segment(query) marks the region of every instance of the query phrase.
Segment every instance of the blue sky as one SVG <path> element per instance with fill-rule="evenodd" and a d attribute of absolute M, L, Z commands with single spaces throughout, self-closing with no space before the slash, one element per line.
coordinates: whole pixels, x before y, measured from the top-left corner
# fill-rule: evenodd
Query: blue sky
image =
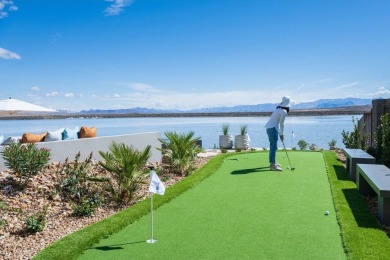
<path fill-rule="evenodd" d="M 112 0 L 0 0 L 0 99 L 11 97 L 60 110 L 111 109 L 142 107 L 161 109 L 188 109 L 208 107 L 281 102 L 281 96 L 289 95 L 299 103 L 326 98 L 343 98 L 347 97 L 368 98 L 390 98 L 390 1 L 340 0 L 334 1 L 298 0 Z"/>

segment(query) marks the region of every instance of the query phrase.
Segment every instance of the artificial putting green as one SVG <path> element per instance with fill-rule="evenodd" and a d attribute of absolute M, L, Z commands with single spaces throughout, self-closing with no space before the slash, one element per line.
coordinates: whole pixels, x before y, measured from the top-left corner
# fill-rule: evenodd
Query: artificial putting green
<path fill-rule="evenodd" d="M 326 170 L 322 153 L 316 152 L 299 152 L 289 151 L 289 156 L 295 171 L 285 169 L 282 173 L 269 171 L 268 164 L 268 153 L 240 153 L 229 156 L 215 173 L 198 185 L 154 211 L 154 237 L 158 241 L 153 244 L 145 243 L 150 237 L 150 214 L 144 217 L 115 234 L 104 239 L 84 252 L 78 259 L 247 259 L 346 259 L 335 214 Z M 287 168 L 288 162 L 283 152 L 278 151 L 277 161 Z M 329 211 L 330 215 L 325 215 L 324 211 Z"/>

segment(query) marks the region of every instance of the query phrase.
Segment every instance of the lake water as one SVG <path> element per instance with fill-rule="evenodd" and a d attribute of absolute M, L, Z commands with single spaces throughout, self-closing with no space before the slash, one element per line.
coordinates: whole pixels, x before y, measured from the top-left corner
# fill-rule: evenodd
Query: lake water
<path fill-rule="evenodd" d="M 264 126 L 269 117 L 172 117 L 170 118 L 81 118 L 59 119 L 33 120 L 0 120 L 0 135 L 9 136 L 21 136 L 24 132 L 37 133 L 41 133 L 47 131 L 53 131 L 64 127 L 71 128 L 85 126 L 97 126 L 97 136 L 103 136 L 150 132 L 160 132 L 164 138 L 164 132 L 171 131 L 175 131 L 181 133 L 187 133 L 194 130 L 196 137 L 201 137 L 203 148 L 207 149 L 219 146 L 219 137 L 222 133 L 222 124 L 230 124 L 230 134 L 235 135 L 240 135 L 240 125 L 248 125 L 247 131 L 251 139 L 250 146 L 257 148 L 269 147 L 268 138 Z M 343 148 L 341 131 L 353 131 L 352 115 L 342 116 L 290 116 L 286 118 L 285 125 L 285 143 L 286 147 L 300 147 L 296 144 L 302 139 L 311 144 L 315 144 L 320 148 L 329 149 L 328 143 L 333 139 L 337 141 L 336 146 Z M 354 117 L 360 119 L 362 115 L 355 115 Z M 278 146 L 282 147 L 281 142 Z"/>

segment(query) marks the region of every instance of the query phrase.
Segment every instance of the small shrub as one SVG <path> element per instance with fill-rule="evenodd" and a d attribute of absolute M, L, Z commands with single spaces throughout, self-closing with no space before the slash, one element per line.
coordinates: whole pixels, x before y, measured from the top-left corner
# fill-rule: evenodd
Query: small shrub
<path fill-rule="evenodd" d="M 99 195 L 98 195 L 91 198 L 85 199 L 82 200 L 81 203 L 73 205 L 73 209 L 72 216 L 81 217 L 87 217 L 92 215 L 97 207 L 101 205 L 101 200 Z"/>
<path fill-rule="evenodd" d="M 0 212 L 2 212 L 2 211 L 7 209 L 8 207 L 4 202 L 0 200 Z"/>
<path fill-rule="evenodd" d="M 298 149 L 296 147 L 292 147 L 293 152 L 294 151 Z"/>
<path fill-rule="evenodd" d="M 337 142 L 335 139 L 332 139 L 332 140 L 328 142 L 329 147 L 331 150 L 336 148 L 335 147 L 335 146 Z"/>
<path fill-rule="evenodd" d="M 299 140 L 298 143 L 299 148 L 300 146 L 300 150 L 306 150 L 308 146 L 308 143 L 304 140 Z"/>
<path fill-rule="evenodd" d="M 4 215 L 3 214 L 3 211 L 6 210 L 7 210 L 8 206 L 2 201 L 0 199 L 0 216 Z M 1 217 L 0 217 L 0 228 L 7 222 Z"/>
<path fill-rule="evenodd" d="M 363 132 L 362 134 L 360 133 L 358 125 L 358 119 L 355 119 L 355 117 L 352 117 L 353 127 L 353 131 L 350 132 L 348 131 L 343 130 L 341 134 L 342 134 L 342 141 L 346 148 L 361 149 L 366 150 L 367 148 L 367 142 L 368 134 Z M 365 125 L 363 125 L 363 129 L 365 129 Z"/>
<path fill-rule="evenodd" d="M 11 170 L 14 175 L 18 178 L 18 184 L 20 189 L 24 189 L 27 185 L 31 178 L 41 172 L 47 165 L 50 158 L 50 150 L 43 148 L 38 149 L 35 143 L 30 143 L 26 145 L 22 145 L 21 143 L 15 143 L 7 146 L 4 149 L 1 153 L 5 161 L 5 166 Z"/>
<path fill-rule="evenodd" d="M 0 228 L 2 228 L 6 223 L 6 221 L 0 217 Z"/>
<path fill-rule="evenodd" d="M 44 208 L 44 209 L 38 212 L 37 213 L 26 218 L 25 222 L 27 231 L 33 233 L 35 233 L 43 231 L 45 227 L 46 223 L 47 207 Z"/>
<path fill-rule="evenodd" d="M 317 145 L 315 144 L 311 144 L 309 148 L 311 151 L 317 151 L 318 149 Z"/>
<path fill-rule="evenodd" d="M 376 147 L 375 152 L 376 150 L 377 158 L 378 162 L 382 163 L 388 167 L 390 167 L 390 123 L 389 114 L 385 113 L 382 117 L 381 115 L 380 121 L 381 119 L 376 135 Z"/>
<path fill-rule="evenodd" d="M 96 192 L 97 187 L 93 187 L 93 184 L 100 182 L 107 182 L 109 178 L 101 178 L 90 174 L 90 170 L 92 165 L 92 152 L 84 161 L 80 161 L 80 153 L 81 152 L 77 153 L 73 162 L 71 162 L 67 157 L 64 164 L 60 165 L 56 173 L 58 175 L 64 176 L 64 178 L 60 179 L 57 185 L 57 189 L 64 197 L 74 201 L 80 202 L 83 198 L 91 196 L 90 194 L 92 194 Z"/>
<path fill-rule="evenodd" d="M 227 153 L 229 151 L 225 148 L 220 148 L 222 154 L 223 153 Z"/>

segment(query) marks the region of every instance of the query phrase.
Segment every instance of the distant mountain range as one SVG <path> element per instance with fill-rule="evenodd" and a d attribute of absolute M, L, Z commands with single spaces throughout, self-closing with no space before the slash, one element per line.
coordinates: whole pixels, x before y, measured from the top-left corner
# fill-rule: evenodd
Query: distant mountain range
<path fill-rule="evenodd" d="M 83 110 L 79 112 L 82 114 L 130 114 L 128 113 L 137 114 L 153 114 L 176 113 L 223 113 L 246 112 L 270 112 L 274 110 L 278 103 L 264 103 L 266 104 L 248 105 L 241 105 L 229 107 L 215 107 L 199 109 L 187 110 L 166 110 L 143 108 L 138 107 L 134 108 L 111 110 L 97 110 L 93 109 L 89 110 Z M 325 109 L 346 107 L 361 106 L 372 106 L 372 99 L 345 98 L 343 99 L 321 99 L 316 101 L 300 103 L 293 106 L 293 110 Z"/>

